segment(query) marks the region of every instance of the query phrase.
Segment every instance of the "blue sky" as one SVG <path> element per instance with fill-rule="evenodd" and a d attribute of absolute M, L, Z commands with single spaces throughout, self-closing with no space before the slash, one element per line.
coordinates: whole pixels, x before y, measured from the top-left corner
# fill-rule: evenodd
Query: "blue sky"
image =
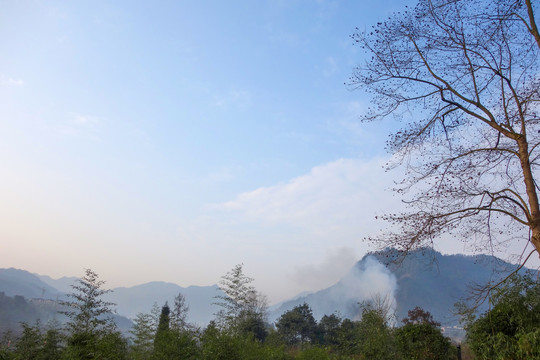
<path fill-rule="evenodd" d="M 389 158 L 383 147 L 392 123 L 359 124 L 358 118 L 369 105 L 369 96 L 344 86 L 355 65 L 363 63 L 363 54 L 349 39 L 355 28 L 365 29 L 412 1 L 157 1 L 22 1 L 1 1 L 0 38 L 4 55 L 0 57 L 0 222 L 0 263 L 55 277 L 81 275 L 85 266 L 94 269 L 111 286 L 129 286 L 153 280 L 171 281 L 183 286 L 213 284 L 237 263 L 244 262 L 246 273 L 256 279 L 256 286 L 274 302 L 307 290 L 315 290 L 334 283 L 371 247 L 360 239 L 381 229 L 374 216 L 399 206 L 399 200 L 388 189 L 401 172 L 384 173 L 382 166 Z M 463 244 L 441 243 L 440 251 L 463 252 Z"/>

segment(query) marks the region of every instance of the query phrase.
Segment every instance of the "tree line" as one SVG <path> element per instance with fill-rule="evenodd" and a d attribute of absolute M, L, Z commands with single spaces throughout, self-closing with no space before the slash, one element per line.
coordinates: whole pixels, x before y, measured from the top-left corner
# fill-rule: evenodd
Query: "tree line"
<path fill-rule="evenodd" d="M 359 304 L 361 315 L 359 320 L 344 319 L 337 313 L 325 315 L 317 322 L 308 304 L 301 304 L 283 314 L 273 325 L 266 318 L 267 307 L 265 298 L 250 284 L 253 280 L 244 274 L 242 265 L 238 265 L 222 277 L 220 284 L 223 294 L 215 297 L 220 309 L 208 325 L 202 328 L 188 322 L 189 308 L 183 295 L 178 294 L 171 305 L 167 303 L 160 307 L 156 303 L 150 313 L 138 313 L 128 336 L 124 335 L 117 329 L 112 317 L 114 304 L 103 300 L 103 295 L 110 291 L 102 289 L 103 282 L 93 270 L 86 270 L 85 274 L 75 285 L 61 312 L 70 320 L 63 326 L 58 322 L 22 324 L 22 333 L 17 337 L 5 334 L 0 346 L 0 360 L 28 359 L 44 360 L 53 359 L 131 359 L 135 360 L 180 359 L 242 360 L 247 359 L 393 359 L 397 360 L 416 359 L 458 359 L 458 350 L 441 331 L 440 325 L 428 311 L 417 307 L 409 311 L 398 327 L 387 301 L 381 299 Z M 467 331 L 466 345 L 477 359 L 531 359 L 540 357 L 540 284 L 530 276 L 514 275 L 491 298 L 491 310 L 479 316 L 469 313 L 462 308 Z"/>

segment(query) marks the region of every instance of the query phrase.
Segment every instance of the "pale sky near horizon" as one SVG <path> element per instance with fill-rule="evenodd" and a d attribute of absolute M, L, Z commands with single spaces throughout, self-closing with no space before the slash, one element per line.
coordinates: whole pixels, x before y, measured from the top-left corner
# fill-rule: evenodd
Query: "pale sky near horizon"
<path fill-rule="evenodd" d="M 82 275 L 84 268 L 93 268 L 109 286 L 129 286 L 155 280 L 174 282 L 182 286 L 214 284 L 237 263 L 244 263 L 245 272 L 272 303 L 308 290 L 316 290 L 334 283 L 373 246 L 360 240 L 383 227 L 373 218 L 398 206 L 400 199 L 388 190 L 401 171 L 385 173 L 382 167 L 390 157 L 383 147 L 392 123 L 360 124 L 358 118 L 369 104 L 369 96 L 343 85 L 364 56 L 349 37 L 356 28 L 365 29 L 414 1 L 251 0 L 237 1 L 78 1 L 0 0 L 0 41 L 3 51 L 0 61 L 0 267 L 14 267 L 54 277 Z M 452 253 L 465 251 L 462 242 L 441 242 L 439 250 Z"/>

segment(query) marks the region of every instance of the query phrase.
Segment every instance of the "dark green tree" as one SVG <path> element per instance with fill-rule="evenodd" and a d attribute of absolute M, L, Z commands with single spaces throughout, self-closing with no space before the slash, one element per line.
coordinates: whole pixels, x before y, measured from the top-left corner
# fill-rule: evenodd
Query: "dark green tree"
<path fill-rule="evenodd" d="M 163 353 L 168 346 L 168 342 L 171 336 L 170 329 L 170 310 L 167 301 L 162 308 L 161 311 L 155 335 L 153 347 L 154 358 L 158 358 L 163 355 Z"/>
<path fill-rule="evenodd" d="M 291 360 L 292 358 L 288 356 L 285 347 L 280 344 L 270 344 L 264 343 L 255 339 L 249 334 L 241 334 L 218 328 L 214 322 L 211 322 L 203 332 L 201 338 L 202 360 Z"/>
<path fill-rule="evenodd" d="M 188 331 L 176 331 L 171 328 L 160 333 L 156 339 L 152 358 L 158 360 L 175 360 L 179 359 L 188 360 L 192 359 L 194 360 L 200 358 L 200 349 L 197 343 L 197 340 L 192 332 Z"/>
<path fill-rule="evenodd" d="M 450 339 L 444 337 L 439 328 L 440 324 L 434 320 L 431 314 L 417 306 L 413 309 L 409 310 L 407 318 L 403 319 L 404 326 L 395 330 L 395 334 L 398 345 L 398 349 L 404 360 L 422 359 L 431 360 L 444 360 L 456 358 L 452 350 Z"/>
<path fill-rule="evenodd" d="M 318 334 L 319 338 L 318 341 L 323 345 L 327 345 L 334 346 L 338 344 L 339 340 L 339 331 L 341 324 L 342 319 L 336 314 L 329 315 L 324 315 L 319 322 L 318 327 Z"/>
<path fill-rule="evenodd" d="M 215 322 L 211 321 L 204 331 L 201 338 L 202 352 L 202 359 L 207 360 L 241 360 L 241 343 L 239 338 L 228 332 L 223 329 L 219 328 Z"/>
<path fill-rule="evenodd" d="M 347 355 L 353 355 L 357 353 L 357 346 L 360 341 L 359 337 L 358 326 L 358 322 L 355 322 L 349 319 L 344 319 L 341 323 L 340 327 L 337 331 L 337 343 L 335 347 L 340 354 Z"/>
<path fill-rule="evenodd" d="M 101 334 L 97 343 L 97 359 L 108 359 L 121 360 L 128 359 L 128 345 L 126 340 L 119 331 L 106 331 Z"/>
<path fill-rule="evenodd" d="M 201 355 L 196 340 L 195 334 L 190 330 L 171 325 L 171 310 L 166 302 L 162 308 L 155 336 L 152 355 L 152 359 L 160 360 L 191 359 L 196 359 Z"/>
<path fill-rule="evenodd" d="M 276 323 L 277 332 L 282 337 L 286 344 L 292 345 L 316 342 L 317 330 L 317 324 L 313 316 L 312 311 L 308 304 L 305 303 L 297 306 L 281 315 L 281 316 Z"/>
<path fill-rule="evenodd" d="M 362 319 L 358 324 L 356 329 L 359 341 L 356 347 L 356 352 L 363 355 L 367 359 L 378 359 L 382 360 L 389 359 L 395 359 L 397 354 L 395 341 L 392 330 L 387 322 L 387 319 L 382 315 L 380 311 L 367 307 L 362 310 Z"/>
<path fill-rule="evenodd" d="M 160 332 L 162 332 L 166 331 L 170 329 L 170 306 L 169 308 L 167 301 L 163 307 L 162 307 L 158 324 L 156 332 L 156 337 L 158 336 Z"/>

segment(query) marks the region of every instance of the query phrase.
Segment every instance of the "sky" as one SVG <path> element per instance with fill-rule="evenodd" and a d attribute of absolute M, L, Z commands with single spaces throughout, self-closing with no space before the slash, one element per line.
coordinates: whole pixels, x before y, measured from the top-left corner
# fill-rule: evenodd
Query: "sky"
<path fill-rule="evenodd" d="M 172 282 L 182 286 L 214 284 L 236 264 L 243 263 L 245 272 L 273 304 L 302 292 L 317 290 L 336 283 L 373 245 L 361 240 L 385 227 L 374 216 L 399 208 L 401 199 L 389 190 L 402 171 L 385 172 L 383 167 L 390 157 L 385 148 L 386 137 L 395 126 L 392 122 L 360 123 L 358 119 L 369 105 L 370 95 L 346 85 L 354 67 L 365 61 L 365 55 L 349 38 L 356 28 L 366 29 L 413 1 L 250 0 L 242 1 L 76 1 L 0 0 L 0 43 L 3 48 L 0 67 L 0 267 L 14 267 L 54 277 L 82 275 L 85 268 L 93 268 L 110 287 L 134 285 L 156 280 Z M 443 240 L 437 249 L 446 253 L 464 252 L 463 243 Z"/>

